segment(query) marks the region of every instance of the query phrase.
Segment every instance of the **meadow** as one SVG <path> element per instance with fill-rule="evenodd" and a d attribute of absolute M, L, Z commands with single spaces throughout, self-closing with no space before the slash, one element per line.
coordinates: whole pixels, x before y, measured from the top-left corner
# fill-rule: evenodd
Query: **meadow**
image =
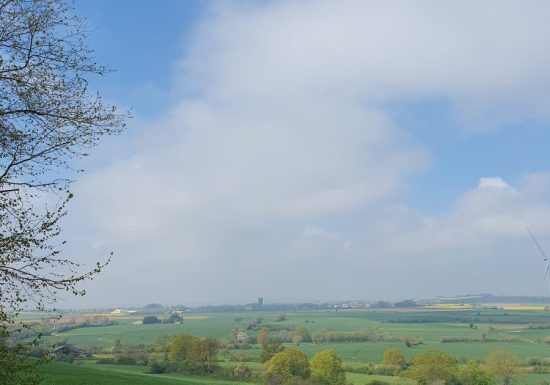
<path fill-rule="evenodd" d="M 347 368 L 363 368 L 371 363 L 380 364 L 384 351 L 397 346 L 408 360 L 431 348 L 435 348 L 457 357 L 463 361 L 483 359 L 491 349 L 504 348 L 513 352 L 525 363 L 531 358 L 550 359 L 550 345 L 543 339 L 550 336 L 550 312 L 542 309 L 526 309 L 521 307 L 516 310 L 474 308 L 470 309 L 399 309 L 375 310 L 367 309 L 325 310 L 286 312 L 284 320 L 275 322 L 275 312 L 251 311 L 247 312 L 185 313 L 182 324 L 135 324 L 136 317 L 128 318 L 122 317 L 114 318 L 118 324 L 100 327 L 77 328 L 47 337 L 46 343 L 51 344 L 60 340 L 84 348 L 93 347 L 108 352 L 117 340 L 127 345 L 152 344 L 159 335 L 176 335 L 182 333 L 234 342 L 234 328 L 245 330 L 253 323 L 261 320 L 260 325 L 276 325 L 281 329 L 303 326 L 312 334 L 318 330 L 349 332 L 359 330 L 373 338 L 366 342 L 346 342 L 300 343 L 297 347 L 310 357 L 322 349 L 335 349 Z M 147 373 L 147 367 L 133 367 L 122 365 L 99 365 L 85 359 L 81 365 L 49 364 L 43 368 L 49 379 L 45 384 L 168 384 L 185 383 L 202 384 L 217 384 L 236 383 L 205 378 L 176 375 L 152 375 Z M 377 376 L 348 372 L 347 377 L 348 382 L 357 385 L 364 385 L 373 380 L 383 380 L 391 385 L 413 385 L 414 381 L 397 377 Z M 232 361 L 236 355 L 258 356 L 260 351 L 253 343 L 248 349 L 228 349 L 220 357 L 220 365 L 226 367 L 241 363 Z M 526 374 L 519 377 L 521 383 L 538 385 L 544 380 L 550 380 L 550 375 L 540 374 Z M 422 342 L 416 346 L 408 347 L 402 342 L 406 336 Z M 252 369 L 261 369 L 261 364 L 257 362 L 247 362 Z M 94 378 L 94 382 L 86 382 L 87 377 Z"/>

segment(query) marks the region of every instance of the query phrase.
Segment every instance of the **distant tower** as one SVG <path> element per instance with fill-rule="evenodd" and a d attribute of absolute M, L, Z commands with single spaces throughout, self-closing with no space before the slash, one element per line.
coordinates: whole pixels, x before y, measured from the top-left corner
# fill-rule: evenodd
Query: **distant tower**
<path fill-rule="evenodd" d="M 263 307 L 263 297 L 258 297 L 258 303 L 257 301 L 258 307 Z"/>

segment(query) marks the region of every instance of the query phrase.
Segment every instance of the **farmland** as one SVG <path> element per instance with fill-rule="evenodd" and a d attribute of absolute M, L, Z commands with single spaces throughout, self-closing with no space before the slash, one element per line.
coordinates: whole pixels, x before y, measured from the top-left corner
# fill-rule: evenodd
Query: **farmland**
<path fill-rule="evenodd" d="M 97 352 L 92 358 L 78 361 L 79 365 L 57 363 L 44 366 L 41 370 L 49 376 L 46 384 L 85 384 L 177 384 L 181 383 L 214 384 L 239 383 L 204 377 L 192 377 L 175 374 L 150 375 L 147 366 L 115 365 L 99 365 L 94 362 L 99 357 L 108 357 L 112 354 L 115 343 L 131 346 L 153 344 L 159 335 L 171 336 L 186 333 L 200 337 L 211 337 L 224 342 L 226 346 L 218 356 L 218 365 L 228 370 L 244 362 L 253 370 L 261 371 L 262 364 L 256 359 L 260 354 L 260 347 L 254 343 L 236 347 L 234 330 L 242 330 L 254 337 L 256 332 L 250 325 L 270 328 L 274 336 L 283 335 L 294 328 L 304 326 L 312 335 L 321 330 L 329 334 L 347 336 L 354 332 L 367 336 L 365 342 L 335 341 L 300 342 L 296 345 L 286 341 L 285 346 L 298 348 L 310 358 L 317 352 L 326 349 L 333 349 L 343 361 L 349 383 L 363 385 L 373 380 L 383 380 L 390 384 L 409 385 L 415 381 L 406 378 L 366 374 L 361 372 L 367 365 L 380 365 L 384 351 L 394 347 L 400 348 L 407 361 L 432 348 L 440 350 L 458 358 L 460 362 L 483 359 L 494 348 L 503 348 L 517 355 L 522 360 L 522 374 L 518 377 L 523 383 L 537 385 L 543 380 L 550 378 L 549 374 L 534 374 L 528 363 L 530 359 L 544 360 L 550 357 L 550 345 L 545 338 L 550 336 L 550 312 L 542 309 L 520 307 L 516 310 L 476 308 L 438 309 L 431 308 L 413 309 L 358 310 L 354 309 L 303 311 L 287 312 L 282 320 L 275 321 L 275 312 L 250 311 L 246 312 L 184 313 L 182 323 L 172 324 L 136 324 L 136 317 L 111 317 L 116 323 L 108 326 L 74 328 L 65 332 L 54 333 L 45 338 L 45 343 L 51 345 L 59 341 Z M 408 338 L 417 342 L 409 348 L 404 342 Z M 88 376 L 95 381 L 87 381 Z"/>

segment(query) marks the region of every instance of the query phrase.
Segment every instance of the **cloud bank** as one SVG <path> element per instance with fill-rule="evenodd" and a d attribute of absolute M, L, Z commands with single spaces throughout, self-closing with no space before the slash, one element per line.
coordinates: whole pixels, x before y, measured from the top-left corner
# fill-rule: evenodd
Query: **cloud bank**
<path fill-rule="evenodd" d="M 68 219 L 73 250 L 87 257 L 115 249 L 116 257 L 104 276 L 89 288 L 88 304 L 244 302 L 262 294 L 268 302 L 350 298 L 396 298 L 474 291 L 543 295 L 536 274 L 544 268 L 526 235 L 525 224 L 550 240 L 550 173 L 526 174 L 511 185 L 497 176 L 480 176 L 479 187 L 465 186 L 446 212 L 429 214 L 403 203 L 400 198 L 413 188 L 426 195 L 438 193 L 410 184 L 411 176 L 429 172 L 430 165 L 436 162 L 428 147 L 392 118 L 390 103 L 442 99 L 449 105 L 458 124 L 469 135 L 482 135 L 514 122 L 529 120 L 547 121 L 550 116 L 550 78 L 546 75 L 550 62 L 548 15 L 550 3 L 533 1 L 527 7 L 517 2 L 339 2 L 214 2 L 187 40 L 191 42 L 174 72 L 173 103 L 162 119 L 141 125 L 135 142 L 131 143 L 132 155 L 90 172 L 75 185 L 77 200 Z M 435 132 L 447 127 L 428 127 Z"/>

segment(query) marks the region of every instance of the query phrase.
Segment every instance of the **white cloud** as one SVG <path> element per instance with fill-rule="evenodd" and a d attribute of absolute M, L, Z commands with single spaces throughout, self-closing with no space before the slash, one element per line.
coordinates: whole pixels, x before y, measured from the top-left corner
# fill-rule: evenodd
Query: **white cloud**
<path fill-rule="evenodd" d="M 510 186 L 500 177 L 481 177 L 479 181 L 478 188 L 491 188 L 506 189 L 510 189 Z"/>
<path fill-rule="evenodd" d="M 550 49 L 546 43 L 550 37 L 546 16 L 550 2 L 531 2 L 528 7 L 515 2 L 418 3 L 285 1 L 269 3 L 215 3 L 193 35 L 193 42 L 174 75 L 175 95 L 180 95 L 164 118 L 141 129 L 132 155 L 85 177 L 76 186 L 78 205 L 72 209 L 71 224 L 76 232 L 89 234 L 90 240 L 75 243 L 86 254 L 87 242 L 119 253 L 88 301 L 149 302 L 201 302 L 242 301 L 264 293 L 267 298 L 293 300 L 320 298 L 406 296 L 464 289 L 498 291 L 509 275 L 485 277 L 472 271 L 471 265 L 487 270 L 510 259 L 519 242 L 525 242 L 524 223 L 548 235 L 550 230 L 547 177 L 529 175 L 516 191 L 500 178 L 481 178 L 479 188 L 466 192 L 447 213 L 431 216 L 396 202 L 397 193 L 407 191 L 409 175 L 425 170 L 431 159 L 426 150 L 393 121 L 387 110 L 388 102 L 445 97 L 468 128 L 492 129 L 504 122 L 548 118 Z M 510 285 L 510 290 L 534 291 L 533 286 Z M 525 274 L 532 266 L 526 263 L 522 269 L 508 269 Z M 123 276 L 126 290 L 116 290 Z"/>

